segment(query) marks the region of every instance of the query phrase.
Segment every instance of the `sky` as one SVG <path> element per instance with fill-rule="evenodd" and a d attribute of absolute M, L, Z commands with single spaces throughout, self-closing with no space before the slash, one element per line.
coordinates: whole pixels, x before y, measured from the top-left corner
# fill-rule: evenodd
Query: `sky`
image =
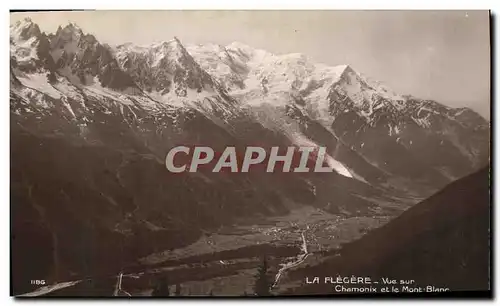
<path fill-rule="evenodd" d="M 432 99 L 453 107 L 470 107 L 489 119 L 490 115 L 490 58 L 489 11 L 336 11 L 330 10 L 314 11 L 181 11 L 98 11 L 74 12 L 11 13 L 11 23 L 28 16 L 46 32 L 55 32 L 58 26 L 73 22 L 80 26 L 84 32 L 92 34 L 102 42 L 114 45 L 130 42 L 137 44 L 149 44 L 155 42 L 169 40 L 176 36 L 184 43 L 216 43 L 224 45 L 236 41 L 277 54 L 294 53 L 303 53 L 315 61 L 331 65 L 349 64 L 355 70 L 381 82 L 401 94 L 411 94 L 419 98 Z"/>

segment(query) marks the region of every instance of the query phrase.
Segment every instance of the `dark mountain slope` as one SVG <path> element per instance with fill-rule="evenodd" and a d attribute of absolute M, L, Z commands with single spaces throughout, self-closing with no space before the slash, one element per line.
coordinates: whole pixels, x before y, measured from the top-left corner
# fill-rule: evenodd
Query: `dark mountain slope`
<path fill-rule="evenodd" d="M 453 183 L 433 196 L 411 208 L 386 225 L 373 231 L 356 241 L 345 245 L 338 255 L 320 265 L 295 271 L 290 277 L 294 279 L 312 278 L 316 276 L 369 276 L 376 280 L 385 277 L 408 280 L 414 279 L 417 286 L 429 286 L 448 287 L 451 291 L 468 290 L 489 290 L 490 212 L 489 169 L 485 168 Z M 333 292 L 331 284 L 312 284 L 297 289 L 292 294 L 324 294 Z"/>

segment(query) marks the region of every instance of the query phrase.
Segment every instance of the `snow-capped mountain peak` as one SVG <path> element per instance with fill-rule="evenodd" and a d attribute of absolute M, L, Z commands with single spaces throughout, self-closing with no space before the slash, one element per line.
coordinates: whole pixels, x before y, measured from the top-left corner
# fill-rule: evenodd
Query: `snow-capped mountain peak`
<path fill-rule="evenodd" d="M 10 45 L 11 69 L 28 73 L 44 71 L 52 72 L 53 68 L 53 62 L 49 54 L 50 44 L 47 36 L 41 32 L 39 26 L 29 18 L 26 18 L 18 21 L 10 26 Z"/>
<path fill-rule="evenodd" d="M 380 83 L 375 82 L 368 78 L 357 72 L 349 65 L 342 65 L 337 68 L 340 73 L 340 77 L 334 81 L 329 90 L 327 98 L 329 102 L 329 109 L 333 116 L 338 116 L 339 114 L 350 110 L 355 111 L 363 117 L 369 123 L 373 123 L 375 114 L 380 112 L 391 113 L 402 111 L 406 108 L 406 99 L 402 96 L 395 93 Z"/>
<path fill-rule="evenodd" d="M 77 42 L 81 39 L 80 38 L 84 36 L 83 30 L 80 27 L 73 23 L 68 23 L 63 29 L 60 25 L 57 30 L 55 34 L 56 35 L 52 38 L 53 44 L 53 46 L 58 47 L 62 44 L 67 43 L 73 41 Z"/>
<path fill-rule="evenodd" d="M 175 37 L 171 40 L 160 42 L 147 46 L 136 46 L 132 44 L 126 44 L 116 47 L 114 51 L 121 68 L 131 75 L 138 84 L 147 92 L 158 99 L 171 102 L 172 99 L 185 98 L 197 100 L 203 100 L 204 97 L 217 94 L 218 89 L 216 84 L 212 78 L 193 58 L 178 38 Z"/>
<path fill-rule="evenodd" d="M 14 24 L 10 26 L 10 34 L 11 38 L 13 38 L 23 40 L 27 40 L 33 37 L 38 37 L 41 33 L 39 26 L 35 23 L 28 17 L 27 17 L 23 19 L 18 21 Z"/>
<path fill-rule="evenodd" d="M 69 22 L 66 26 L 66 28 L 70 29 L 75 31 L 82 32 L 82 29 L 74 22 Z"/>
<path fill-rule="evenodd" d="M 73 22 L 58 28 L 55 34 L 45 35 L 29 18 L 11 25 L 11 84 L 33 88 L 57 100 L 61 95 L 53 90 L 63 83 L 69 91 L 89 90 L 116 100 L 143 97 L 168 105 L 193 106 L 212 115 L 216 112 L 228 114 L 236 102 L 250 109 L 264 105 L 284 110 L 283 117 L 298 112 L 304 118 L 315 121 L 344 141 L 357 145 L 358 139 L 348 135 L 355 130 L 359 136 L 363 131 L 381 133 L 394 140 L 397 145 L 414 146 L 414 140 L 402 135 L 416 134 L 415 129 L 422 129 L 424 134 L 433 130 L 450 129 L 450 125 L 466 128 L 473 126 L 485 126 L 482 118 L 467 110 L 455 110 L 435 102 L 397 94 L 386 86 L 360 73 L 350 65 L 330 65 L 318 63 L 303 53 L 276 54 L 237 42 L 224 46 L 219 44 L 185 45 L 177 37 L 145 46 L 138 46 L 131 43 L 122 44 L 113 48 L 102 44 L 92 35 L 86 33 Z M 369 140 L 362 139 L 362 150 L 371 150 Z"/>

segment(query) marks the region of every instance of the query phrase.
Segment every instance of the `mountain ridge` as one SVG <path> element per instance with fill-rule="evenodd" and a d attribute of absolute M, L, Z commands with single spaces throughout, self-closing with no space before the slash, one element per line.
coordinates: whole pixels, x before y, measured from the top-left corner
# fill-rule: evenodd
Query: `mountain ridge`
<path fill-rule="evenodd" d="M 172 39 L 141 46 L 137 46 L 129 42 L 118 45 L 115 47 L 109 47 L 115 51 L 121 47 L 126 45 L 136 47 L 143 49 L 151 49 L 160 44 L 168 44 L 174 42 L 178 44 L 180 49 L 185 51 L 189 54 L 188 50 L 194 50 L 198 47 L 205 48 L 205 47 L 212 48 L 217 45 L 223 52 L 230 53 L 246 52 L 245 57 L 274 57 L 280 60 L 286 60 L 286 58 L 307 58 L 306 55 L 299 53 L 292 53 L 276 55 L 270 52 L 259 49 L 255 49 L 245 44 L 236 41 L 227 45 L 203 44 L 194 45 L 190 44 L 185 47 L 175 35 Z M 21 24 L 31 25 L 24 31 L 20 33 L 21 36 L 37 34 L 35 33 L 51 36 L 58 36 L 58 32 L 63 32 L 69 29 L 72 34 L 78 33 L 78 36 L 89 36 L 89 39 L 97 41 L 93 35 L 89 34 L 84 34 L 82 29 L 75 22 L 70 22 L 63 29 L 60 25 L 55 34 L 46 35 L 40 31 L 40 27 L 28 17 L 22 21 L 18 21 L 13 25 L 11 25 L 11 33 L 12 31 L 12 27 Z M 336 70 L 338 75 L 342 77 L 348 72 L 356 74 L 366 82 L 368 78 L 359 73 L 353 69 L 352 65 L 348 64 L 342 64 L 335 66 L 331 66 L 316 62 L 313 63 L 316 65 Z M 410 95 L 401 95 L 400 98 L 405 101 L 408 96 L 415 100 L 416 98 Z M 391 91 L 385 85 L 381 85 L 382 92 Z M 466 109 L 477 114 L 481 117 L 478 113 L 468 107 L 461 107 L 461 109 Z M 56 63 L 60 56 L 53 56 Z M 54 45 L 51 46 L 52 48 L 57 47 L 57 39 Z M 331 86 L 335 85 L 333 81 Z M 417 99 L 423 101 L 425 99 Z M 255 54 L 261 54 L 258 56 Z"/>

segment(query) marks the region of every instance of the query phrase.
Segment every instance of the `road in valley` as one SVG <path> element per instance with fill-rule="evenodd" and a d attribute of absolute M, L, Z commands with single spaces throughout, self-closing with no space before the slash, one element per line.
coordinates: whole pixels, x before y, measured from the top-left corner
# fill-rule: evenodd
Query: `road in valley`
<path fill-rule="evenodd" d="M 305 231 L 302 231 L 301 234 L 302 243 L 301 250 L 302 251 L 293 261 L 286 263 L 280 265 L 282 266 L 279 270 L 275 277 L 275 280 L 271 288 L 275 288 L 278 284 L 281 277 L 286 271 L 299 265 L 302 264 L 307 257 L 310 253 L 308 252 L 307 243 L 305 236 Z"/>

